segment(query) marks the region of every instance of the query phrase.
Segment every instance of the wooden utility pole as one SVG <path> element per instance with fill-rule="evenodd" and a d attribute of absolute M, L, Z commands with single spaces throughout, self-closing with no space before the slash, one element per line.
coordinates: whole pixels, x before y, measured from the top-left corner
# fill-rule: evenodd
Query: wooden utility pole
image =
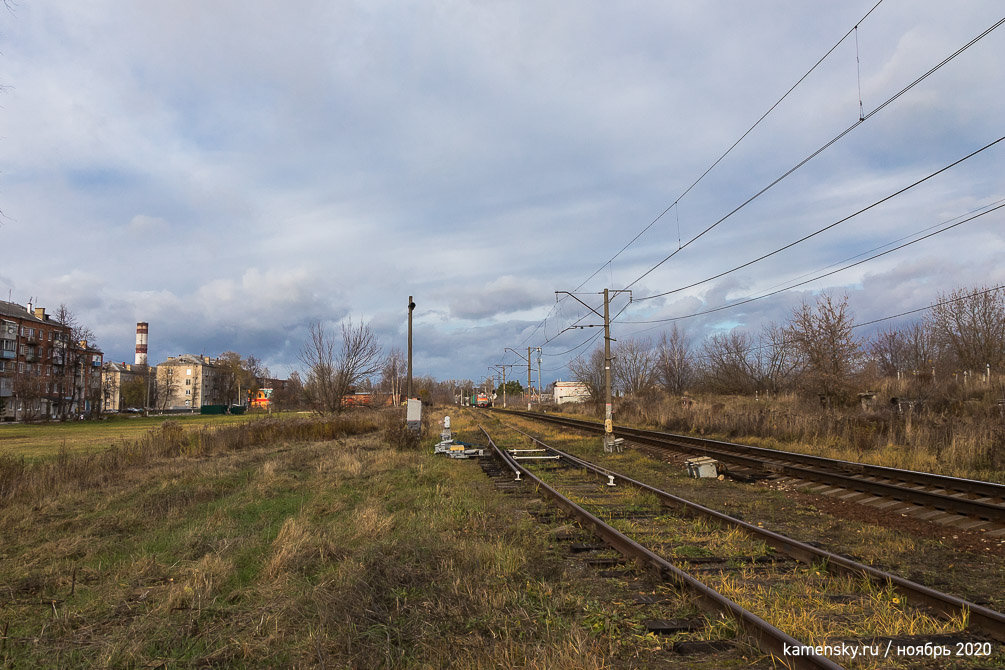
<path fill-rule="evenodd" d="M 408 309 L 408 328 L 407 351 L 407 398 L 413 398 L 412 372 L 412 314 L 416 305 L 413 300 L 413 296 L 409 296 Z"/>

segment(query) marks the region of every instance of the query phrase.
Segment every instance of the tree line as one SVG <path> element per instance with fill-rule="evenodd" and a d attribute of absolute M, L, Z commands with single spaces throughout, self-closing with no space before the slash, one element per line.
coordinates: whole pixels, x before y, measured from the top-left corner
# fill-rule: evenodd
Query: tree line
<path fill-rule="evenodd" d="M 676 324 L 656 337 L 633 337 L 617 342 L 612 350 L 612 385 L 620 395 L 633 396 L 659 391 L 674 395 L 696 392 L 740 394 L 795 392 L 818 396 L 826 403 L 854 401 L 856 393 L 884 378 L 910 377 L 924 379 L 1000 374 L 1005 370 L 1005 292 L 985 287 L 960 288 L 939 296 L 923 317 L 903 326 L 881 329 L 871 337 L 858 337 L 847 297 L 819 296 L 814 303 L 803 302 L 785 324 L 769 323 L 756 332 L 740 328 L 711 334 L 700 340 Z M 600 402 L 604 388 L 604 354 L 601 346 L 569 364 L 574 378 L 587 385 L 594 399 Z"/>

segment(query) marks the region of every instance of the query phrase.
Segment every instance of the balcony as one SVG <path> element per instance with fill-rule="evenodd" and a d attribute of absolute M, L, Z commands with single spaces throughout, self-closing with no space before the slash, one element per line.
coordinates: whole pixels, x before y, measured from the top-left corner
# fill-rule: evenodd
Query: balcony
<path fill-rule="evenodd" d="M 16 359 L 16 352 L 14 351 L 4 349 L 0 351 L 0 359 Z"/>

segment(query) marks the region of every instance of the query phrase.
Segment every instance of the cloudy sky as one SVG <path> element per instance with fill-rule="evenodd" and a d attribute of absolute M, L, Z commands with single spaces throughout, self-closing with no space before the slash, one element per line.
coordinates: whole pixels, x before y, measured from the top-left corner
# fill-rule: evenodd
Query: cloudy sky
<path fill-rule="evenodd" d="M 996 28 L 920 82 L 912 83 L 1003 19 L 1001 0 L 852 1 L 570 2 L 236 1 L 16 0 L 0 17 L 0 299 L 54 308 L 64 302 L 94 331 L 107 359 L 132 361 L 135 321 L 149 321 L 151 357 L 232 350 L 258 356 L 279 376 L 293 370 L 310 322 L 369 321 L 385 346 L 404 349 L 408 295 L 415 295 L 415 372 L 442 378 L 483 378 L 491 364 L 519 362 L 506 348 L 543 347 L 544 382 L 568 377 L 567 361 L 596 345 L 597 328 L 560 332 L 569 325 L 597 323 L 580 304 L 554 292 L 579 290 L 582 301 L 599 306 L 598 290 L 632 288 L 632 305 L 616 299 L 615 338 L 656 336 L 677 318 L 782 289 L 960 222 L 957 226 L 892 253 L 739 307 L 675 322 L 695 334 L 785 320 L 796 305 L 822 291 L 846 295 L 858 322 L 924 306 L 953 287 L 1005 284 L 1003 211 L 1005 142 L 990 147 L 886 201 L 879 202 L 1005 136 L 1005 27 Z M 676 292 L 846 218 L 844 222 L 788 250 L 724 276 Z M 833 47 L 833 51 L 727 155 L 727 150 Z"/>

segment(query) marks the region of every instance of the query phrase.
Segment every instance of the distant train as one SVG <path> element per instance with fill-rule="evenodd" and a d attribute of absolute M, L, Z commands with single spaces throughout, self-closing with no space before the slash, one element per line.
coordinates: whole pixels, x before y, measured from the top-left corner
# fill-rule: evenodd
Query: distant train
<path fill-rule="evenodd" d="M 470 399 L 470 405 L 478 407 L 489 407 L 491 403 L 490 398 L 487 394 L 483 393 L 477 393 L 479 394 L 472 395 Z"/>

